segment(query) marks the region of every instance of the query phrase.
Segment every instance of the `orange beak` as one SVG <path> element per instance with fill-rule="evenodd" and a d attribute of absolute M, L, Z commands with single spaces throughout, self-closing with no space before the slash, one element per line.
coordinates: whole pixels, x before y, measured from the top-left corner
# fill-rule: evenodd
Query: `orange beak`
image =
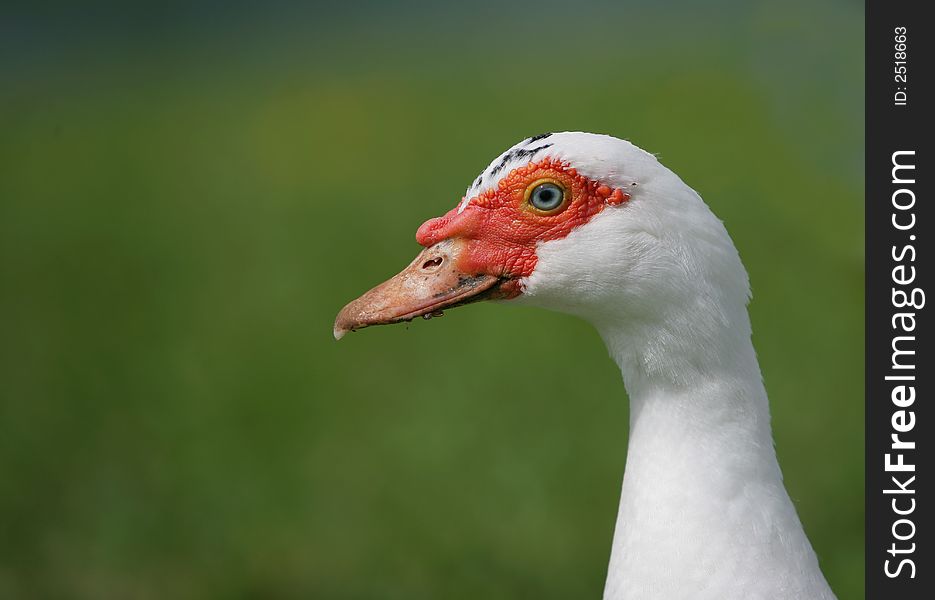
<path fill-rule="evenodd" d="M 338 340 L 348 332 L 374 325 L 388 324 L 411 320 L 417 317 L 429 318 L 440 315 L 442 310 L 484 299 L 499 297 L 498 289 L 503 279 L 492 275 L 462 272 L 458 267 L 459 259 L 463 254 L 466 242 L 456 239 L 445 239 L 423 250 L 410 265 L 394 277 L 375 287 L 343 308 L 337 316 L 334 326 L 334 336 Z"/>

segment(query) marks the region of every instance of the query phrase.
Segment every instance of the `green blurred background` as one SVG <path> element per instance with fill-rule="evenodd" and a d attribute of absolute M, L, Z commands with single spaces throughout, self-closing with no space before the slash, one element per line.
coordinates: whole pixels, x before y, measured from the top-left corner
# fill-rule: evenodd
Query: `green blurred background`
<path fill-rule="evenodd" d="M 592 328 L 572 317 L 506 305 L 477 305 L 426 323 L 369 330 L 334 343 L 331 321 L 343 304 L 409 262 L 418 224 L 453 207 L 471 180 L 495 155 L 522 138 L 542 131 L 589 130 L 625 137 L 653 152 L 699 192 L 725 221 L 752 276 L 754 338 L 771 398 L 777 447 L 787 484 L 831 584 L 842 599 L 863 597 L 863 3 L 854 2 L 611 2 L 579 4 L 542 0 L 450 6 L 428 3 L 165 3 L 151 5 L 36 3 L 0 8 L 0 598 L 236 598 L 413 599 L 600 598 L 625 458 L 628 407 L 619 374 Z"/>

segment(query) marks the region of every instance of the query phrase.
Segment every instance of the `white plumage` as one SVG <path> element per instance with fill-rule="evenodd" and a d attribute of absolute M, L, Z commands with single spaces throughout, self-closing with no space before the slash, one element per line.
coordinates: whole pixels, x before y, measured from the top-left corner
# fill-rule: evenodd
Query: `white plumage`
<path fill-rule="evenodd" d="M 524 294 L 516 300 L 577 315 L 595 325 L 621 370 L 630 401 L 630 431 L 625 475 L 604 596 L 606 600 L 661 598 L 760 599 L 834 599 L 785 489 L 773 446 L 767 398 L 752 343 L 746 304 L 750 295 L 747 275 L 727 231 L 694 190 L 652 156 L 627 142 L 607 136 L 565 132 L 548 138 L 556 145 L 549 150 L 589 177 L 630 190 L 631 198 L 624 210 L 606 210 L 564 238 L 541 244 L 536 269 L 524 283 Z"/>

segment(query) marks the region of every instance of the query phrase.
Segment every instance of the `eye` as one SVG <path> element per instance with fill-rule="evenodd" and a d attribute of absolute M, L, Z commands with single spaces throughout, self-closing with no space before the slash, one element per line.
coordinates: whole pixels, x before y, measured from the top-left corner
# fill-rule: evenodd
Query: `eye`
<path fill-rule="evenodd" d="M 528 202 L 537 210 L 548 213 L 557 212 L 557 210 L 563 206 L 565 193 L 563 189 L 554 183 L 546 182 L 534 186 L 528 196 Z"/>

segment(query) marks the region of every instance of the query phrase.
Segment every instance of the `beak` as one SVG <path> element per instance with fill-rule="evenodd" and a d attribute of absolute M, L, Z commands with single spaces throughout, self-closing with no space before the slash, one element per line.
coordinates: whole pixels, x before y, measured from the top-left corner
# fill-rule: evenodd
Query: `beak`
<path fill-rule="evenodd" d="M 344 307 L 337 316 L 334 326 L 334 336 L 338 340 L 348 332 L 374 325 L 388 324 L 411 320 L 420 316 L 427 319 L 441 314 L 442 309 L 449 308 L 484 299 L 499 297 L 498 288 L 506 280 L 492 275 L 462 272 L 457 265 L 466 245 L 465 241 L 454 239 L 446 239 L 423 250 L 410 265 L 394 277 L 377 286 Z"/>

